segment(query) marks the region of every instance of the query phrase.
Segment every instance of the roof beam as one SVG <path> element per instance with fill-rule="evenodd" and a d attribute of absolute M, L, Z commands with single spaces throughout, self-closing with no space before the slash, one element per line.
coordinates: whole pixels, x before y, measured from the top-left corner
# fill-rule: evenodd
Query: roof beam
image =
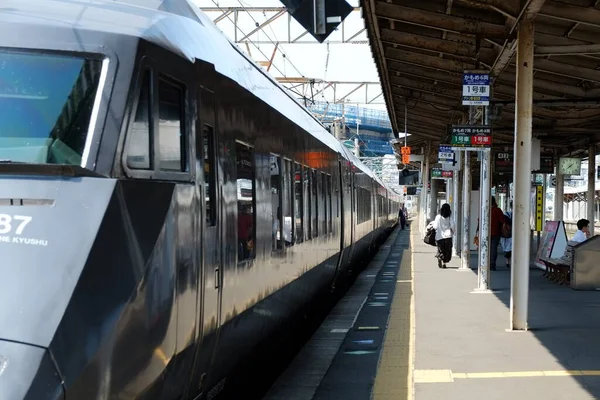
<path fill-rule="evenodd" d="M 575 6 L 548 0 L 543 9 L 539 14 L 545 16 L 577 23 L 581 23 L 597 27 L 600 27 L 600 10 L 592 8 Z"/>
<path fill-rule="evenodd" d="M 428 116 L 425 116 L 411 112 L 412 110 L 408 112 L 408 117 L 407 119 L 408 123 L 413 122 L 413 123 L 418 122 L 424 126 L 435 127 L 434 130 L 438 129 L 445 130 L 449 122 L 450 121 L 443 121 L 432 119 Z M 400 118 L 404 119 L 404 114 L 402 113 Z"/>
<path fill-rule="evenodd" d="M 376 2 L 376 12 L 379 17 L 401 22 L 442 30 L 463 34 L 490 37 L 505 37 L 507 32 L 505 26 L 473 20 L 469 20 L 464 18 L 435 12 L 431 12 L 380 1 Z"/>
<path fill-rule="evenodd" d="M 536 78 L 533 81 L 534 92 L 538 91 L 542 93 L 558 95 L 565 95 L 582 98 L 591 97 L 600 97 L 600 90 L 596 89 L 587 90 L 579 86 L 569 85 Z M 513 73 L 506 73 L 501 76 L 501 78 L 496 78 L 494 88 L 497 85 L 511 86 L 514 90 L 516 83 L 516 75 Z"/>
<path fill-rule="evenodd" d="M 600 71 L 557 62 L 551 60 L 540 58 L 536 58 L 534 61 L 534 69 L 545 72 L 568 77 L 573 78 L 598 82 L 600 82 Z"/>
<path fill-rule="evenodd" d="M 477 58 L 480 53 L 485 53 L 486 58 L 495 57 L 495 51 L 485 48 L 480 49 L 479 54 L 476 52 L 475 47 L 467 43 L 456 42 L 414 34 L 409 35 L 395 30 L 383 28 L 381 34 L 381 41 L 389 43 L 404 46 L 416 49 L 422 49 L 454 56 L 460 56 L 472 58 Z"/>
<path fill-rule="evenodd" d="M 569 55 L 596 54 L 600 54 L 600 44 L 587 44 L 583 45 L 569 45 L 547 46 L 537 46 L 535 49 L 535 56 L 546 55 Z"/>
<path fill-rule="evenodd" d="M 474 65 L 454 60 L 444 59 L 438 57 L 414 53 L 393 48 L 388 47 L 385 51 L 385 57 L 390 60 L 412 64 L 421 67 L 425 66 L 426 67 L 443 71 L 449 71 L 457 73 L 463 73 L 465 70 L 472 69 Z"/>
<path fill-rule="evenodd" d="M 448 98 L 428 94 L 424 93 L 418 93 L 416 97 L 413 90 L 399 88 L 397 87 L 392 87 L 392 94 L 393 96 L 405 99 L 408 101 L 413 101 L 422 102 L 426 103 L 439 105 L 439 106 L 455 108 L 460 106 L 460 97 L 457 97 L 456 100 L 446 99 Z"/>
<path fill-rule="evenodd" d="M 451 99 L 459 98 L 462 92 L 459 88 L 444 87 L 443 85 L 439 85 L 423 83 L 417 80 L 402 77 L 394 76 L 390 76 L 390 82 L 392 86 L 401 87 L 408 89 L 431 93 L 432 94 L 447 97 Z"/>
<path fill-rule="evenodd" d="M 423 78 L 438 82 L 460 86 L 462 87 L 462 79 L 460 75 L 441 72 L 441 71 L 423 68 L 415 70 L 406 64 L 400 62 L 390 61 L 388 63 L 388 69 L 390 72 L 390 76 L 393 72 L 397 75 L 405 75 L 414 78 L 423 79 Z"/>
<path fill-rule="evenodd" d="M 491 75 L 495 77 L 500 75 L 508 65 L 513 57 L 516 50 L 517 42 L 516 38 L 511 37 L 519 23 L 523 18 L 534 19 L 537 14 L 543 6 L 546 0 L 527 0 L 527 1 L 521 10 L 518 16 L 512 25 L 507 39 L 506 39 L 502 49 L 494 62 L 491 69 Z"/>

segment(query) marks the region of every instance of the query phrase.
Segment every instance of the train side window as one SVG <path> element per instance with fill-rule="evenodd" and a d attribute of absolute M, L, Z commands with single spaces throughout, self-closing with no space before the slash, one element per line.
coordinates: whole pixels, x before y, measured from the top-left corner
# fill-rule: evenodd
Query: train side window
<path fill-rule="evenodd" d="M 328 204 L 329 211 L 328 216 L 329 216 L 328 223 L 328 230 L 330 233 L 333 232 L 333 212 L 332 214 L 333 209 L 332 202 L 333 193 L 332 183 L 332 179 L 331 175 L 327 175 L 327 182 Z"/>
<path fill-rule="evenodd" d="M 159 166 L 161 170 L 183 172 L 187 171 L 186 142 L 184 108 L 184 100 L 185 90 L 183 86 L 168 81 L 164 78 L 159 78 L 158 83 L 158 142 L 159 146 L 158 150 Z"/>
<path fill-rule="evenodd" d="M 311 193 L 311 176 L 310 169 L 304 165 L 303 170 L 303 188 L 304 208 L 304 212 L 303 216 L 306 226 L 306 237 L 309 241 L 313 237 L 312 234 L 311 206 L 312 202 Z"/>
<path fill-rule="evenodd" d="M 303 174 L 302 167 L 299 163 L 295 163 L 295 168 L 293 177 L 294 187 L 294 200 L 295 222 L 296 233 L 295 236 L 295 243 L 302 243 L 304 240 L 303 219 L 304 217 L 304 206 L 303 195 L 304 191 L 303 186 Z"/>
<path fill-rule="evenodd" d="M 319 233 L 318 226 L 318 212 L 319 214 L 318 205 L 318 184 L 317 173 L 315 170 L 311 170 L 311 202 L 312 234 L 312 238 L 318 237 Z"/>
<path fill-rule="evenodd" d="M 327 197 L 326 178 L 325 174 L 321 172 L 318 177 L 320 190 L 319 191 L 319 210 L 320 208 L 319 222 L 320 230 L 322 234 L 328 234 L 327 221 L 328 216 L 327 208 L 328 210 L 327 203 Z"/>
<path fill-rule="evenodd" d="M 236 165 L 238 220 L 238 261 L 244 261 L 255 257 L 255 243 L 256 209 L 254 183 L 254 157 L 253 148 L 242 143 L 236 142 Z"/>
<path fill-rule="evenodd" d="M 126 148 L 126 164 L 129 169 L 148 170 L 152 168 L 152 148 L 151 133 L 152 129 L 151 118 L 150 95 L 151 71 L 147 69 L 143 74 L 138 102 L 134 120 L 132 127 L 129 133 Z"/>
<path fill-rule="evenodd" d="M 214 226 L 216 222 L 215 197 L 216 199 L 215 174 L 215 165 L 216 167 L 214 148 L 214 127 L 205 124 L 203 128 L 204 161 L 205 193 L 206 222 L 207 226 Z"/>
<path fill-rule="evenodd" d="M 272 238 L 272 250 L 278 250 L 282 249 L 282 242 L 281 234 L 282 230 L 281 226 L 282 224 L 281 195 L 282 176 L 281 160 L 279 156 L 271 154 L 270 159 L 271 202 L 272 208 L 271 207 L 272 221 L 272 230 L 271 234 Z"/>
<path fill-rule="evenodd" d="M 292 161 L 285 159 L 284 163 L 283 182 L 283 199 L 282 206 L 283 224 L 284 242 L 286 247 L 294 244 L 292 211 L 293 199 L 292 184 L 294 177 L 294 172 L 292 169 Z"/>

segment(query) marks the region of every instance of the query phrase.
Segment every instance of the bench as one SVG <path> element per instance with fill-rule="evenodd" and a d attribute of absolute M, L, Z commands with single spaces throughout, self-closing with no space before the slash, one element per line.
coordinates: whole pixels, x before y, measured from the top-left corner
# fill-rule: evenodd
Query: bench
<path fill-rule="evenodd" d="M 557 282 L 561 285 L 565 283 L 568 285 L 570 282 L 570 266 L 564 260 L 560 259 L 552 259 L 543 257 L 539 259 L 544 263 L 546 267 L 546 271 L 543 275 L 553 282 Z"/>

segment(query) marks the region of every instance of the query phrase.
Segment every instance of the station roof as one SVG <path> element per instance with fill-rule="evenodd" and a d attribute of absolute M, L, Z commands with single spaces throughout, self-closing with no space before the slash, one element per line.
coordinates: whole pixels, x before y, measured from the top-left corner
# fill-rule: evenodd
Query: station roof
<path fill-rule="evenodd" d="M 543 147 L 557 152 L 575 154 L 600 139 L 600 0 L 361 0 L 368 36 L 379 73 L 394 132 L 404 132 L 405 103 L 408 109 L 409 145 L 417 146 L 427 141 L 438 142 L 446 137 L 448 124 L 460 123 L 469 108 L 461 105 L 463 70 L 489 70 L 493 85 L 490 111 L 495 144 L 512 146 L 514 135 L 514 108 L 516 69 L 517 23 L 524 18 L 533 18 L 535 22 L 535 37 L 533 134 L 541 139 Z"/>

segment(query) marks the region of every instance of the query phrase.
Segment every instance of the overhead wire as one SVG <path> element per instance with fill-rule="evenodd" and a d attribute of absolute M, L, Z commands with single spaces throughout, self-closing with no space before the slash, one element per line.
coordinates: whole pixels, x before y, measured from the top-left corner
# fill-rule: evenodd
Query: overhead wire
<path fill-rule="evenodd" d="M 244 4 L 241 0 L 237 0 L 239 4 L 243 7 L 246 12 L 254 22 L 257 29 L 260 25 L 258 22 L 246 8 L 246 7 L 250 6 L 248 4 Z M 287 56 L 283 50 L 280 51 L 284 59 L 285 60 L 290 63 L 291 66 L 295 69 L 297 73 L 304 77 L 304 76 L 300 71 L 291 61 L 288 56 Z M 263 28 L 260 28 L 257 32 L 258 34 L 261 30 L 263 32 L 269 41 L 273 43 L 277 43 L 277 41 L 272 39 L 271 38 Z M 265 17 L 266 19 L 266 14 Z"/>
<path fill-rule="evenodd" d="M 247 39 L 266 59 L 270 59 L 260 48 L 257 44 L 254 43 L 251 39 Z M 239 30 L 242 35 L 246 36 L 246 33 L 240 29 L 237 25 L 231 18 L 228 14 L 226 17 L 234 26 L 234 30 L 235 29 Z M 225 11 L 221 8 L 223 7 L 219 6 L 218 2 L 214 0 L 210 0 L 218 7 L 220 11 L 224 13 Z M 278 67 L 273 64 L 273 66 L 281 75 L 285 77 L 286 76 Z"/>

